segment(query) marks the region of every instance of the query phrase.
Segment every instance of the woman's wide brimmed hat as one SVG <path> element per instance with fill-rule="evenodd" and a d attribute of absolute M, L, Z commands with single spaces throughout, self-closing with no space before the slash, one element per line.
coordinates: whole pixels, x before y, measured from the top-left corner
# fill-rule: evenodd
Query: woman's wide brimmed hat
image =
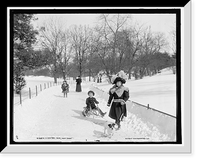
<path fill-rule="evenodd" d="M 119 72 L 111 78 L 111 79 L 112 84 L 116 84 L 119 80 L 120 81 L 124 84 L 125 82 L 126 84 L 127 76 L 124 72 L 125 71 L 120 70 L 122 71 Z"/>
<path fill-rule="evenodd" d="M 116 78 L 113 83 L 114 84 L 115 84 L 120 81 L 122 82 L 122 84 L 126 83 L 126 80 L 120 77 L 116 77 Z"/>

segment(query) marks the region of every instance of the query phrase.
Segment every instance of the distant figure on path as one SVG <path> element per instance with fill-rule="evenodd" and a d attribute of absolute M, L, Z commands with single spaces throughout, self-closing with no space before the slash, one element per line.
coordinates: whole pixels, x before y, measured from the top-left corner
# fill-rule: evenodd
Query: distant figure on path
<path fill-rule="evenodd" d="M 79 75 L 76 80 L 76 92 L 81 92 L 82 91 L 81 86 L 82 79 L 81 79 Z"/>
<path fill-rule="evenodd" d="M 69 91 L 69 84 L 68 86 L 67 81 L 64 80 L 62 86 L 61 84 L 62 93 L 64 94 L 64 98 L 66 96 L 67 98 L 67 94 Z"/>

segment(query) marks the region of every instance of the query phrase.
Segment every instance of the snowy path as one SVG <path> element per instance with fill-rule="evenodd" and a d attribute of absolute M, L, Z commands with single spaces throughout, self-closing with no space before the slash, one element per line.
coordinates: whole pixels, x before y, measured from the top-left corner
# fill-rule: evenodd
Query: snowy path
<path fill-rule="evenodd" d="M 83 92 L 78 93 L 74 91 L 76 86 L 70 84 L 70 93 L 68 94 L 68 98 L 64 98 L 61 90 L 60 86 L 52 87 L 43 91 L 36 97 L 23 103 L 23 105 L 14 107 L 14 141 L 51 141 L 72 142 L 99 141 L 144 141 L 148 140 L 153 141 L 167 140 L 167 136 L 159 133 L 157 129 L 152 126 L 151 128 L 146 124 L 144 123 L 133 114 L 128 114 L 126 121 L 122 123 L 122 128 L 118 131 L 115 132 L 111 139 L 103 135 L 104 125 L 105 121 L 112 121 L 108 116 L 109 108 L 105 106 L 106 102 L 102 99 L 96 96 L 97 100 L 101 102 L 99 105 L 103 112 L 107 111 L 107 115 L 103 118 L 94 117 L 86 118 L 81 115 L 82 110 L 85 105 L 85 100 L 87 96 L 87 92 L 90 86 L 86 84 L 82 86 Z"/>

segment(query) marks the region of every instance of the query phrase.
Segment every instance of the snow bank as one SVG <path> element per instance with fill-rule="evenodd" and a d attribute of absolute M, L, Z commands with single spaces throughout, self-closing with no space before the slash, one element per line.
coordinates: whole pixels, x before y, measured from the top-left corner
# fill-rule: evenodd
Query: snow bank
<path fill-rule="evenodd" d="M 53 77 L 41 76 L 33 76 L 29 75 L 31 76 L 25 76 L 25 80 L 29 80 L 34 81 L 32 80 L 45 81 L 54 81 L 54 78 Z M 58 78 L 58 81 L 63 81 L 63 79 L 62 78 Z"/>
<path fill-rule="evenodd" d="M 70 91 L 68 95 L 68 98 L 64 98 L 61 92 L 60 86 L 55 86 L 45 90 L 38 94 L 38 96 L 29 100 L 29 99 L 24 102 L 23 101 L 23 105 L 14 106 L 14 139 L 16 142 L 21 141 L 32 141 L 42 142 L 46 141 L 50 142 L 54 141 L 65 142 L 98 142 L 96 141 L 105 142 L 138 142 L 149 141 L 153 142 L 162 141 L 171 141 L 171 137 L 167 134 L 162 133 L 159 128 L 152 124 L 145 121 L 138 115 L 128 111 L 128 116 L 125 121 L 121 124 L 122 126 L 120 130 L 115 132 L 113 136 L 110 138 L 104 135 L 104 126 L 105 122 L 113 122 L 113 120 L 108 117 L 109 107 L 106 106 L 106 100 L 100 97 L 103 94 L 96 93 L 96 97 L 99 102 L 99 106 L 103 112 L 107 112 L 104 118 L 96 117 L 93 118 L 92 116 L 88 118 L 82 116 L 81 113 L 85 104 L 85 100 L 88 96 L 87 93 L 90 88 L 92 83 L 82 83 L 82 89 L 83 91 L 79 93 L 75 92 L 75 85 L 70 85 Z"/>
<path fill-rule="evenodd" d="M 150 119 L 150 121 L 144 120 L 144 117 L 138 114 L 131 111 L 132 107 L 131 108 L 129 104 L 127 107 L 128 109 L 128 113 L 127 117 L 121 124 L 121 129 L 115 132 L 111 139 L 109 140 L 116 141 L 128 142 L 126 141 L 133 142 L 147 142 L 151 141 L 152 142 L 171 141 L 175 141 L 175 136 L 172 131 L 171 133 L 168 129 L 168 132 L 162 130 L 167 130 L 164 128 L 165 129 L 161 129 L 158 124 L 156 125 L 152 124 Z M 100 101 L 99 107 L 103 108 L 106 104 L 107 102 L 103 99 L 101 98 L 100 100 L 100 96 L 101 94 L 93 88 L 91 87 L 92 91 L 93 89 L 97 94 L 98 101 Z M 105 136 L 103 134 L 97 133 L 98 134 L 97 137 L 100 138 L 101 141 L 105 140 Z M 113 122 L 115 121 L 107 116 L 104 119 L 108 122 Z M 107 108 L 108 113 L 109 112 L 109 108 Z M 107 110 L 104 108 L 103 111 Z M 157 118 L 158 120 L 162 118 Z"/>
<path fill-rule="evenodd" d="M 54 86 L 45 90 L 40 92 L 38 96 L 24 101 L 22 105 L 14 105 L 14 141 L 44 141 L 75 142 L 99 141 L 104 142 L 114 142 L 118 141 L 123 142 L 139 142 L 148 141 L 152 142 L 163 141 L 175 141 L 176 139 L 175 131 L 176 125 L 175 119 L 163 114 L 145 108 L 137 104 L 131 102 L 127 102 L 128 116 L 122 123 L 122 126 L 120 130 L 115 132 L 111 139 L 103 134 L 105 122 L 115 122 L 110 118 L 108 117 L 109 107 L 107 107 L 108 93 L 107 93 L 111 85 L 106 83 L 101 83 L 95 84 L 92 82 L 82 82 L 82 89 L 83 91 L 79 93 L 75 92 L 75 84 L 70 84 L 70 91 L 67 98 L 63 97 L 60 86 Z M 141 80 L 129 80 L 125 85 L 129 87 L 131 94 L 131 100 L 136 101 L 140 101 L 140 98 L 146 106 L 149 102 L 150 106 L 154 107 L 148 98 L 152 96 L 154 102 L 159 100 L 158 109 L 162 106 L 166 108 L 162 99 L 166 99 L 166 91 L 171 90 L 168 95 L 173 99 L 175 89 L 174 85 L 175 81 L 175 75 L 172 75 L 169 71 L 165 70 L 162 73 L 152 77 L 146 77 Z M 91 89 L 95 91 L 97 100 L 100 102 L 99 106 L 103 112 L 107 112 L 106 116 L 103 118 L 94 117 L 86 118 L 81 115 L 87 96 L 87 92 Z M 53 78 L 47 77 L 27 77 L 27 83 L 33 87 L 37 84 L 41 84 L 53 81 Z M 175 104 L 172 99 L 171 102 L 168 106 L 169 110 L 173 108 L 169 105 Z"/>
<path fill-rule="evenodd" d="M 141 105 L 128 101 L 127 104 L 127 108 L 128 112 L 129 112 L 127 121 L 125 123 L 126 127 L 129 128 L 133 129 L 133 131 L 135 131 L 139 134 L 145 137 L 147 137 L 152 140 L 159 140 L 159 139 L 175 141 L 176 139 L 176 118 L 172 117 L 156 111 L 149 109 L 148 109 Z M 105 103 L 104 103 L 105 105 L 108 100 L 108 96 L 109 97 L 108 93 L 92 85 L 90 88 L 97 93 L 99 97 L 103 99 Z"/>
<path fill-rule="evenodd" d="M 174 116 L 176 116 L 176 75 L 173 74 L 171 70 L 166 69 L 162 69 L 160 73 L 154 76 L 150 77 L 151 76 L 143 77 L 145 78 L 138 80 L 133 79 L 129 80 L 128 79 L 125 85 L 125 86 L 129 88 L 130 92 L 130 100 L 140 103 L 144 105 L 148 105 L 153 108 L 161 111 L 165 112 Z M 112 85 L 108 83 L 104 82 L 104 83 L 93 84 L 99 88 L 106 92 L 108 92 Z"/>

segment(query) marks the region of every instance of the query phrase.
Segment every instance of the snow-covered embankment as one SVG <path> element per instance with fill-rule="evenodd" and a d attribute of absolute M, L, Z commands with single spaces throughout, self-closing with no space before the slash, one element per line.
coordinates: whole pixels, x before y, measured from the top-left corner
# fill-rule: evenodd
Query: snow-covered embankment
<path fill-rule="evenodd" d="M 127 119 L 123 122 L 124 128 L 124 133 L 127 129 L 127 132 L 133 132 L 133 133 L 138 135 L 138 137 L 146 139 L 150 139 L 146 141 L 175 141 L 176 139 L 176 118 L 167 115 L 150 109 L 148 109 L 143 106 L 128 100 L 127 105 L 128 115 Z M 92 86 L 91 85 L 91 89 L 96 92 L 96 94 L 106 102 L 108 99 L 108 93 L 96 87 Z"/>

